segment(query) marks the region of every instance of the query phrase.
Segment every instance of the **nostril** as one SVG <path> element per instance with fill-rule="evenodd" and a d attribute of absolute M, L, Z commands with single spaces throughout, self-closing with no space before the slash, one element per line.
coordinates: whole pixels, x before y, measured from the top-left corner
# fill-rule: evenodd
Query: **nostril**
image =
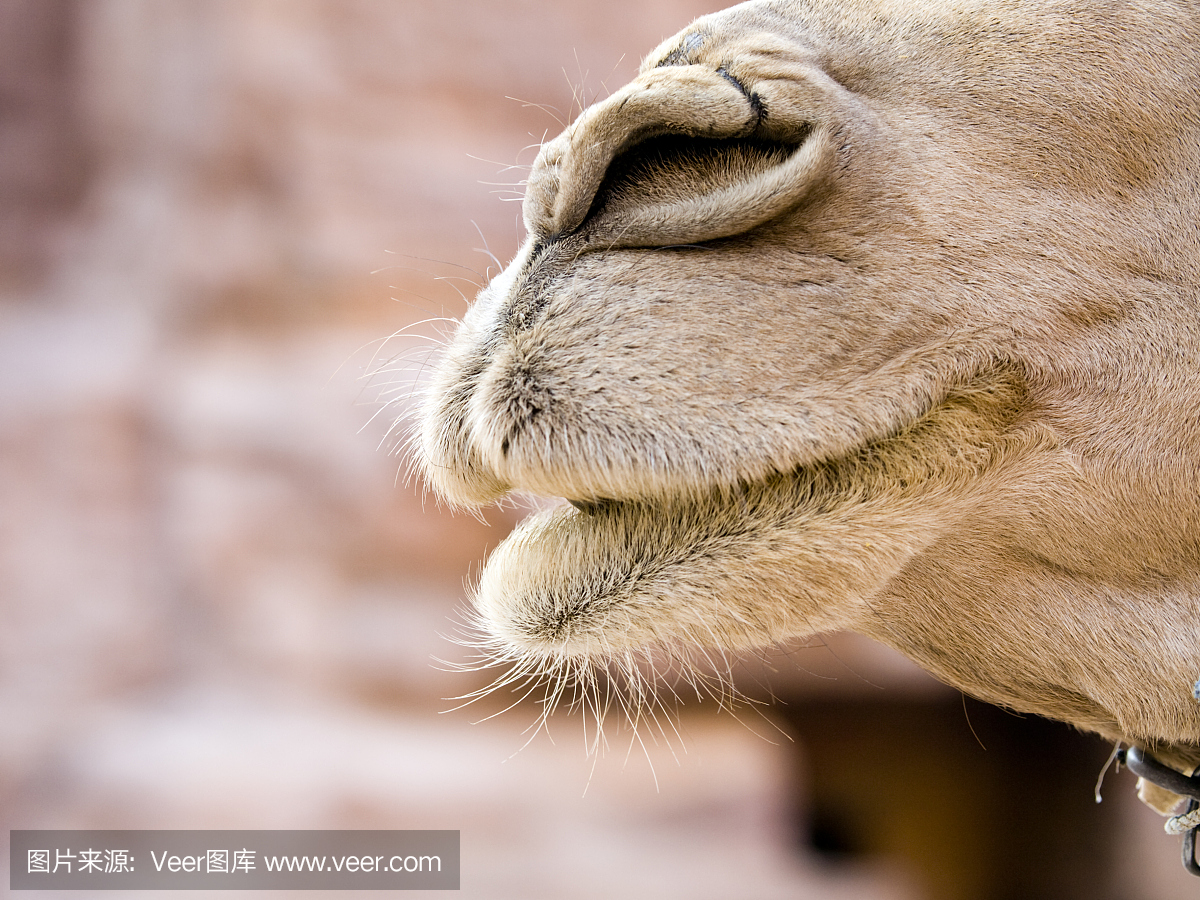
<path fill-rule="evenodd" d="M 529 176 L 525 206 L 526 220 L 538 234 L 570 234 L 583 222 L 612 159 L 646 138 L 669 133 L 680 133 L 725 137 L 751 134 L 760 121 L 759 112 L 750 105 L 745 88 L 713 70 L 699 65 L 652 69 L 604 101 L 586 110 L 563 134 L 544 146 Z"/>
<path fill-rule="evenodd" d="M 756 183 L 773 180 L 771 197 L 796 191 L 796 183 L 777 175 L 801 149 L 809 133 L 803 132 L 796 140 L 784 141 L 753 137 L 713 138 L 679 134 L 660 135 L 641 142 L 618 156 L 611 164 L 579 231 L 591 237 L 604 235 L 611 247 L 611 236 L 627 247 L 631 239 L 652 246 L 674 243 L 679 229 L 709 231 L 724 214 L 720 203 L 706 202 L 731 195 L 742 195 L 742 205 L 753 203 Z M 647 217 L 656 226 L 648 233 L 634 224 Z"/>

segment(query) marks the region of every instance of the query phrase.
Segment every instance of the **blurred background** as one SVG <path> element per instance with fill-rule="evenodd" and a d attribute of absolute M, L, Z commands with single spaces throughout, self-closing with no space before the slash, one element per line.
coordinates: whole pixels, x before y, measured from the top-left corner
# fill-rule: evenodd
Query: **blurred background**
<path fill-rule="evenodd" d="M 631 78 L 642 55 L 721 0 L 498 0 L 0 0 L 0 823 L 6 828 L 461 828 L 463 897 L 526 900 L 586 898 L 982 900 L 1090 897 L 1165 900 L 1195 895 L 1158 817 L 1136 803 L 1129 774 L 1110 775 L 1099 807 L 1092 789 L 1110 748 L 1097 739 L 968 701 L 882 648 L 851 636 L 831 636 L 769 653 L 739 668 L 738 687 L 754 701 L 731 713 L 692 697 L 665 734 L 614 732 L 603 759 L 587 758 L 582 720 L 564 713 L 530 741 L 537 705 L 502 696 L 452 711 L 490 676 L 453 671 L 470 653 L 454 643 L 470 573 L 520 516 L 520 508 L 451 517 L 413 483 L 387 429 L 405 410 L 438 334 L 520 242 L 519 183 L 539 144 L 585 105 Z"/>

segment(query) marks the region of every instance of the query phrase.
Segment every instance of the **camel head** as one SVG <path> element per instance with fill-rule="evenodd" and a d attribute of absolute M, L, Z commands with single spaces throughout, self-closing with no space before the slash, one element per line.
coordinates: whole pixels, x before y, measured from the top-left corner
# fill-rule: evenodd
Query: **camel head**
<path fill-rule="evenodd" d="M 552 681 L 653 648 L 749 649 L 833 629 L 855 630 L 900 650 L 944 680 L 988 701 L 1070 722 L 1104 736 L 1200 756 L 1200 480 L 1200 7 L 1187 0 L 1133 4 L 1064 0 L 1001 4 L 889 0 L 757 0 L 699 20 L 650 54 L 637 77 L 543 146 L 529 177 L 524 208 L 528 239 L 509 267 L 482 290 L 453 337 L 427 390 L 418 441 L 426 481 L 452 505 L 483 505 L 518 490 L 572 501 L 528 518 L 492 555 L 477 587 L 476 608 L 498 658 Z"/>

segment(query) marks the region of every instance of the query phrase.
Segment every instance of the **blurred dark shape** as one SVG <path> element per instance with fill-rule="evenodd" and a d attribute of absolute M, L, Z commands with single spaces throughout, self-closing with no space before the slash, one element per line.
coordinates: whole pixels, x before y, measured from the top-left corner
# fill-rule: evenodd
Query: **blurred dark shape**
<path fill-rule="evenodd" d="M 76 92 L 75 42 L 78 4 L 72 0 L 3 0 L 0 4 L 0 283 L 27 282 L 44 275 L 51 260 L 56 229 L 78 206 L 86 188 L 90 160 L 79 119 Z"/>

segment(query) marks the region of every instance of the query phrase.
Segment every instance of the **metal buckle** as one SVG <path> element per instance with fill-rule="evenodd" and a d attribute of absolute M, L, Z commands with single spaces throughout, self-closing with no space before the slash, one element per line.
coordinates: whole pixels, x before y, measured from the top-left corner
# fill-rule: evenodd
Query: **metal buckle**
<path fill-rule="evenodd" d="M 1118 762 L 1143 779 L 1187 798 L 1189 802 L 1184 814 L 1190 813 L 1200 807 L 1200 777 L 1185 775 L 1167 766 L 1139 748 L 1131 747 L 1117 753 Z M 1200 865 L 1196 858 L 1196 847 L 1197 833 L 1199 825 L 1184 833 L 1182 845 L 1182 860 L 1184 868 L 1193 875 L 1200 876 Z"/>

